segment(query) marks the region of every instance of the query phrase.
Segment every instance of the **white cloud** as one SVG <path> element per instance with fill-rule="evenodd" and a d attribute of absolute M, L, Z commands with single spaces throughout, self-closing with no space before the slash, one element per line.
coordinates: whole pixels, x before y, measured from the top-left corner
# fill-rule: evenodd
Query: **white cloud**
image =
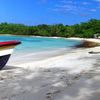
<path fill-rule="evenodd" d="M 63 12 L 74 11 L 78 8 L 77 7 L 74 1 L 70 0 L 63 0 L 61 1 L 57 4 L 55 5 L 54 10 L 55 11 L 59 11 L 58 10 L 61 12 L 62 10 Z M 55 9 L 56 9 L 57 10 L 55 10 Z"/>
<path fill-rule="evenodd" d="M 88 2 L 82 2 L 83 5 L 87 5 L 91 3 Z"/>
<path fill-rule="evenodd" d="M 38 2 L 44 4 L 48 2 L 48 0 L 38 0 Z"/>
<path fill-rule="evenodd" d="M 87 14 L 88 13 L 92 12 L 96 12 L 98 10 L 95 8 L 91 8 L 91 5 L 94 5 L 93 2 L 86 1 L 82 2 L 84 1 L 69 0 L 61 0 L 58 2 L 57 3 L 52 9 L 54 11 L 62 13 L 68 13 L 66 14 L 70 13 L 75 14 L 79 14 L 83 12 L 85 12 L 86 14 L 82 14 L 80 15 L 83 16 L 87 16 Z M 100 0 L 94 0 L 96 1 L 100 1 Z"/>
<path fill-rule="evenodd" d="M 71 1 L 66 0 L 68 1 L 65 0 L 61 0 L 63 1 L 59 1 L 66 4 L 67 3 L 73 3 L 73 1 L 69 0 Z"/>
<path fill-rule="evenodd" d="M 91 12 L 96 12 L 98 10 L 94 9 L 90 9 Z"/>
<path fill-rule="evenodd" d="M 100 0 L 93 0 L 99 2 L 100 2 Z"/>

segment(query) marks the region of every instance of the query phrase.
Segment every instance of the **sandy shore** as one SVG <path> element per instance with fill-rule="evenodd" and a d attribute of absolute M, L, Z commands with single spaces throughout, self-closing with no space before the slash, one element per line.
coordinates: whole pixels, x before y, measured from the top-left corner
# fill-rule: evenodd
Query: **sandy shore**
<path fill-rule="evenodd" d="M 0 100 L 99 100 L 100 96 L 100 53 L 96 54 L 90 54 L 87 52 L 93 51 L 100 52 L 100 47 L 94 47 L 96 48 L 84 49 L 76 49 L 69 52 L 71 53 L 66 53 L 66 54 L 54 57 L 48 58 L 50 59 L 45 59 L 40 61 L 36 61 L 22 64 L 12 65 L 14 66 L 8 65 L 3 69 L 5 70 L 0 71 Z"/>
<path fill-rule="evenodd" d="M 95 42 L 100 43 L 100 39 L 90 38 L 78 38 L 74 37 L 76 38 L 72 37 L 74 38 L 67 38 L 70 39 L 77 40 L 81 40 L 82 41 L 83 40 Z"/>

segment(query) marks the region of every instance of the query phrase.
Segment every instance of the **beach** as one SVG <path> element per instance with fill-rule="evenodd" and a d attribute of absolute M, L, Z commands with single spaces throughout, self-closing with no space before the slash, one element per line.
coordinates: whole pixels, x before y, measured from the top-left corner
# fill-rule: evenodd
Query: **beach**
<path fill-rule="evenodd" d="M 74 100 L 95 100 L 99 100 L 100 96 L 100 70 L 100 53 L 96 54 L 89 54 L 90 51 L 99 52 L 100 52 L 100 46 L 96 47 L 90 48 L 82 48 L 76 49 L 76 48 L 70 51 L 70 53 L 65 52 L 64 54 L 58 56 L 58 55 L 48 58 L 41 60 L 35 60 L 32 62 L 14 64 L 14 63 L 10 65 L 10 63 L 2 70 L 0 72 L 0 100 Z M 100 42 L 100 40 L 91 40 L 96 42 Z"/>

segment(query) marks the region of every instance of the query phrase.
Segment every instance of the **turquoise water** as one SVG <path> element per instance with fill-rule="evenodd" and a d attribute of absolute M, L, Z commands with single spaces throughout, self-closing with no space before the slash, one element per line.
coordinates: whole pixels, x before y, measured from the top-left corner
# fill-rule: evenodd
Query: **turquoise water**
<path fill-rule="evenodd" d="M 4 41 L 15 40 L 21 41 L 23 43 L 21 45 L 17 46 L 15 51 L 18 53 L 19 51 L 20 53 L 27 52 L 36 52 L 48 50 L 57 50 L 63 48 L 69 48 L 74 46 L 80 42 L 81 41 L 71 40 L 60 38 L 52 38 L 38 37 L 31 37 L 17 36 L 0 36 L 0 41 Z"/>

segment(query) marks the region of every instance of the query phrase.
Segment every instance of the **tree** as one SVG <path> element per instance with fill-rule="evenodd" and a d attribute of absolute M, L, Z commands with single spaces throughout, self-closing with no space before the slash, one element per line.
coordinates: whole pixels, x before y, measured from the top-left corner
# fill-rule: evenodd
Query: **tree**
<path fill-rule="evenodd" d="M 93 37 L 96 33 L 100 34 L 100 20 L 94 19 L 89 20 L 88 22 L 84 22 L 83 24 L 83 22 L 79 24 L 71 25 L 70 26 L 68 25 L 59 24 L 51 25 L 43 24 L 35 26 L 28 26 L 21 24 L 17 24 L 9 23 L 5 22 L 0 24 L 0 34 L 6 34 L 21 35 L 32 35 L 47 36 L 51 36 L 66 37 L 87 37 L 85 38 Z"/>

